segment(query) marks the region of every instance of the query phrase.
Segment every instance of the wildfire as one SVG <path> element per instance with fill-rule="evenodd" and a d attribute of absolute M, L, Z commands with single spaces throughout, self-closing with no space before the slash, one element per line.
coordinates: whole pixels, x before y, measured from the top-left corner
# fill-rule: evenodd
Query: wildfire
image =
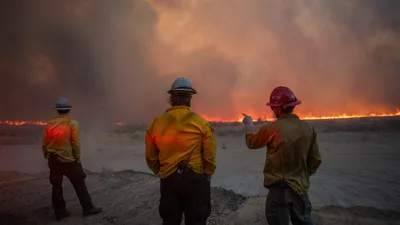
<path fill-rule="evenodd" d="M 46 122 L 40 121 L 11 121 L 8 120 L 4 121 L 0 121 L 0 124 L 3 124 L 15 126 L 30 125 L 38 125 L 42 126 L 46 125 Z"/>
<path fill-rule="evenodd" d="M 363 118 L 386 117 L 393 117 L 400 116 L 400 110 L 396 108 L 396 112 L 392 113 L 383 113 L 379 114 L 375 113 L 367 114 L 334 114 L 330 116 L 312 116 L 311 114 L 307 115 L 299 115 L 301 119 L 308 120 L 325 120 L 340 119 Z M 12 126 L 33 125 L 37 125 L 42 126 L 46 125 L 46 122 L 42 121 L 14 121 L 7 120 L 3 121 L 0 121 L 0 124 L 3 124 Z M 241 122 L 243 117 L 244 116 L 239 116 L 238 119 L 226 119 L 203 116 L 209 121 L 218 122 Z M 258 117 L 253 117 L 253 120 L 256 121 L 260 118 L 262 119 L 260 120 L 275 120 L 272 118 Z M 119 122 L 118 122 L 114 124 L 117 125 L 122 125 L 125 123 Z"/>
<path fill-rule="evenodd" d="M 394 113 L 390 113 L 376 114 L 374 113 L 365 115 L 361 114 L 353 114 L 349 115 L 345 114 L 328 116 L 317 117 L 311 116 L 312 115 L 302 117 L 303 119 L 308 120 L 318 120 L 337 119 L 341 119 L 352 118 L 356 118 L 375 117 L 389 117 L 400 116 L 400 111 L 398 108 L 397 111 Z"/>
<path fill-rule="evenodd" d="M 377 114 L 379 113 L 363 114 L 335 114 L 328 116 L 313 116 L 312 114 L 304 115 L 299 115 L 300 118 L 304 120 L 324 120 L 341 119 L 362 118 L 386 117 L 391 117 L 400 116 L 400 110 L 396 108 L 396 112 L 392 113 L 385 113 Z M 206 115 L 205 117 L 208 121 L 221 122 L 241 122 L 243 118 L 242 114 L 241 116 L 238 116 L 236 120 L 234 119 L 226 120 L 219 118 L 207 117 Z M 253 121 L 257 121 L 259 119 L 257 118 L 262 118 L 260 119 L 266 121 L 274 120 L 274 118 L 256 117 L 252 116 L 253 117 Z"/>

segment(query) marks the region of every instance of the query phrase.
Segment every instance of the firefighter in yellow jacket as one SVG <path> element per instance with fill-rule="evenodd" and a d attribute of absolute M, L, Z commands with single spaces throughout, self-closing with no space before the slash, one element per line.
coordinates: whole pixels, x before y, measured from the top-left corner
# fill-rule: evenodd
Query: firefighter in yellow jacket
<path fill-rule="evenodd" d="M 57 102 L 55 107 L 59 115 L 58 117 L 48 122 L 45 128 L 43 139 L 42 148 L 44 156 L 48 161 L 48 165 L 50 170 L 50 176 L 49 178 L 52 185 L 52 204 L 56 215 L 56 219 L 60 220 L 70 215 L 66 209 L 63 195 L 63 187 L 62 189 L 63 176 L 66 176 L 72 184 L 77 194 L 82 207 L 84 216 L 93 215 L 102 212 L 102 207 L 94 207 L 86 186 L 85 181 L 86 175 L 81 164 L 80 159 L 79 123 L 75 120 L 71 120 L 68 114 L 72 108 L 67 99 L 61 97 Z"/>
<path fill-rule="evenodd" d="M 307 193 L 310 185 L 310 176 L 314 174 L 320 166 L 321 162 L 316 132 L 313 126 L 299 119 L 299 117 L 293 113 L 295 106 L 301 103 L 289 88 L 280 86 L 274 89 L 271 94 L 269 103 L 268 103 L 277 119 L 276 121 L 264 125 L 256 132 L 252 132 L 252 118 L 244 113 L 243 123 L 246 125 L 246 143 L 249 149 L 259 149 L 267 146 L 267 151 L 266 162 L 264 170 L 264 186 L 269 189 L 266 204 L 266 217 L 269 225 L 289 225 L 289 220 L 295 225 L 309 225 L 313 224 L 311 218 L 311 204 Z"/>
<path fill-rule="evenodd" d="M 190 110 L 192 96 L 197 92 L 186 78 L 178 78 L 173 83 L 171 88 L 168 92 L 170 95 L 169 102 L 171 105 L 164 114 L 154 119 L 146 132 L 146 160 L 150 169 L 161 178 L 161 183 L 160 188 L 161 196 L 159 210 L 160 215 L 163 220 L 163 225 L 180 225 L 183 213 L 185 216 L 185 225 L 206 225 L 207 218 L 209 217 L 211 212 L 210 197 L 210 180 L 216 169 L 216 143 L 212 128 L 206 119 L 195 113 Z"/>

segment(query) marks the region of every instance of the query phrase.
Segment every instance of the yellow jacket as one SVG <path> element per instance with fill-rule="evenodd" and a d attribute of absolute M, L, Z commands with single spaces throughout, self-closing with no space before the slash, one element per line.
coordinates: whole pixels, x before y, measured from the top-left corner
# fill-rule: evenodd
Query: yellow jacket
<path fill-rule="evenodd" d="M 197 173 L 210 175 L 215 173 L 216 165 L 216 143 L 213 131 L 209 123 L 201 116 L 191 111 L 189 107 L 181 106 L 176 106 L 170 108 L 162 115 L 154 119 L 146 132 L 146 161 L 149 167 L 155 174 L 159 174 L 161 178 L 165 178 L 173 174 L 177 169 L 178 163 L 184 160 L 188 160 L 188 164 L 191 169 Z"/>
<path fill-rule="evenodd" d="M 79 124 L 78 122 L 67 117 L 61 116 L 48 122 L 45 128 L 43 138 L 42 146 L 44 157 L 48 158 L 49 154 L 52 153 L 56 154 L 60 160 L 66 162 L 70 162 L 75 161 L 80 158 L 80 151 L 79 128 Z"/>
<path fill-rule="evenodd" d="M 264 186 L 267 187 L 281 180 L 286 180 L 289 186 L 299 194 L 303 194 L 307 193 L 310 185 L 310 176 L 315 173 L 321 164 L 321 160 L 316 133 L 313 127 L 309 124 L 299 119 L 298 115 L 290 114 L 281 117 L 274 122 L 263 125 L 257 133 L 249 132 L 246 133 L 246 143 L 249 149 L 258 149 L 267 146 L 267 151 L 266 162 L 264 170 Z"/>

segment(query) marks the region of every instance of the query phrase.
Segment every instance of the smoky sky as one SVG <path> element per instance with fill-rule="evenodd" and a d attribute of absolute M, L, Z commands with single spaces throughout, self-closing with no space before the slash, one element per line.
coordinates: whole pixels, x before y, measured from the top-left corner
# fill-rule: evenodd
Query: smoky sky
<path fill-rule="evenodd" d="M 0 77 L 0 120 L 45 120 L 54 115 L 53 103 L 60 97 L 68 97 L 75 107 L 73 115 L 81 120 L 107 122 L 147 123 L 166 109 L 168 105 L 166 92 L 175 78 L 183 76 L 189 78 L 198 92 L 192 100 L 193 110 L 209 118 L 236 119 L 243 111 L 257 117 L 271 114 L 265 105 L 273 88 L 282 85 L 290 87 L 304 103 L 297 109 L 300 114 L 328 115 L 335 113 L 365 113 L 395 111 L 400 105 L 398 90 L 400 69 L 400 2 L 393 0 L 352 0 L 348 1 L 310 0 L 283 1 L 277 0 L 117 0 L 72 0 L 38 0 L 32 1 L 12 0 L 0 2 Z"/>

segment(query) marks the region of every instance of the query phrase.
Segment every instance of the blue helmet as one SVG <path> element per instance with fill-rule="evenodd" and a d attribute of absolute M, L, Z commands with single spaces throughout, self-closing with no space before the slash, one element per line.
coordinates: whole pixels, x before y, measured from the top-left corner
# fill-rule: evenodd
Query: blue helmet
<path fill-rule="evenodd" d="M 190 94 L 196 94 L 197 92 L 192 86 L 189 80 L 183 77 L 180 77 L 175 80 L 171 86 L 171 89 L 167 92 L 170 94 L 180 92 L 187 92 Z"/>
<path fill-rule="evenodd" d="M 57 110 L 69 110 L 73 108 L 73 106 L 69 103 L 68 99 L 64 98 L 61 98 L 56 102 L 55 107 Z"/>

